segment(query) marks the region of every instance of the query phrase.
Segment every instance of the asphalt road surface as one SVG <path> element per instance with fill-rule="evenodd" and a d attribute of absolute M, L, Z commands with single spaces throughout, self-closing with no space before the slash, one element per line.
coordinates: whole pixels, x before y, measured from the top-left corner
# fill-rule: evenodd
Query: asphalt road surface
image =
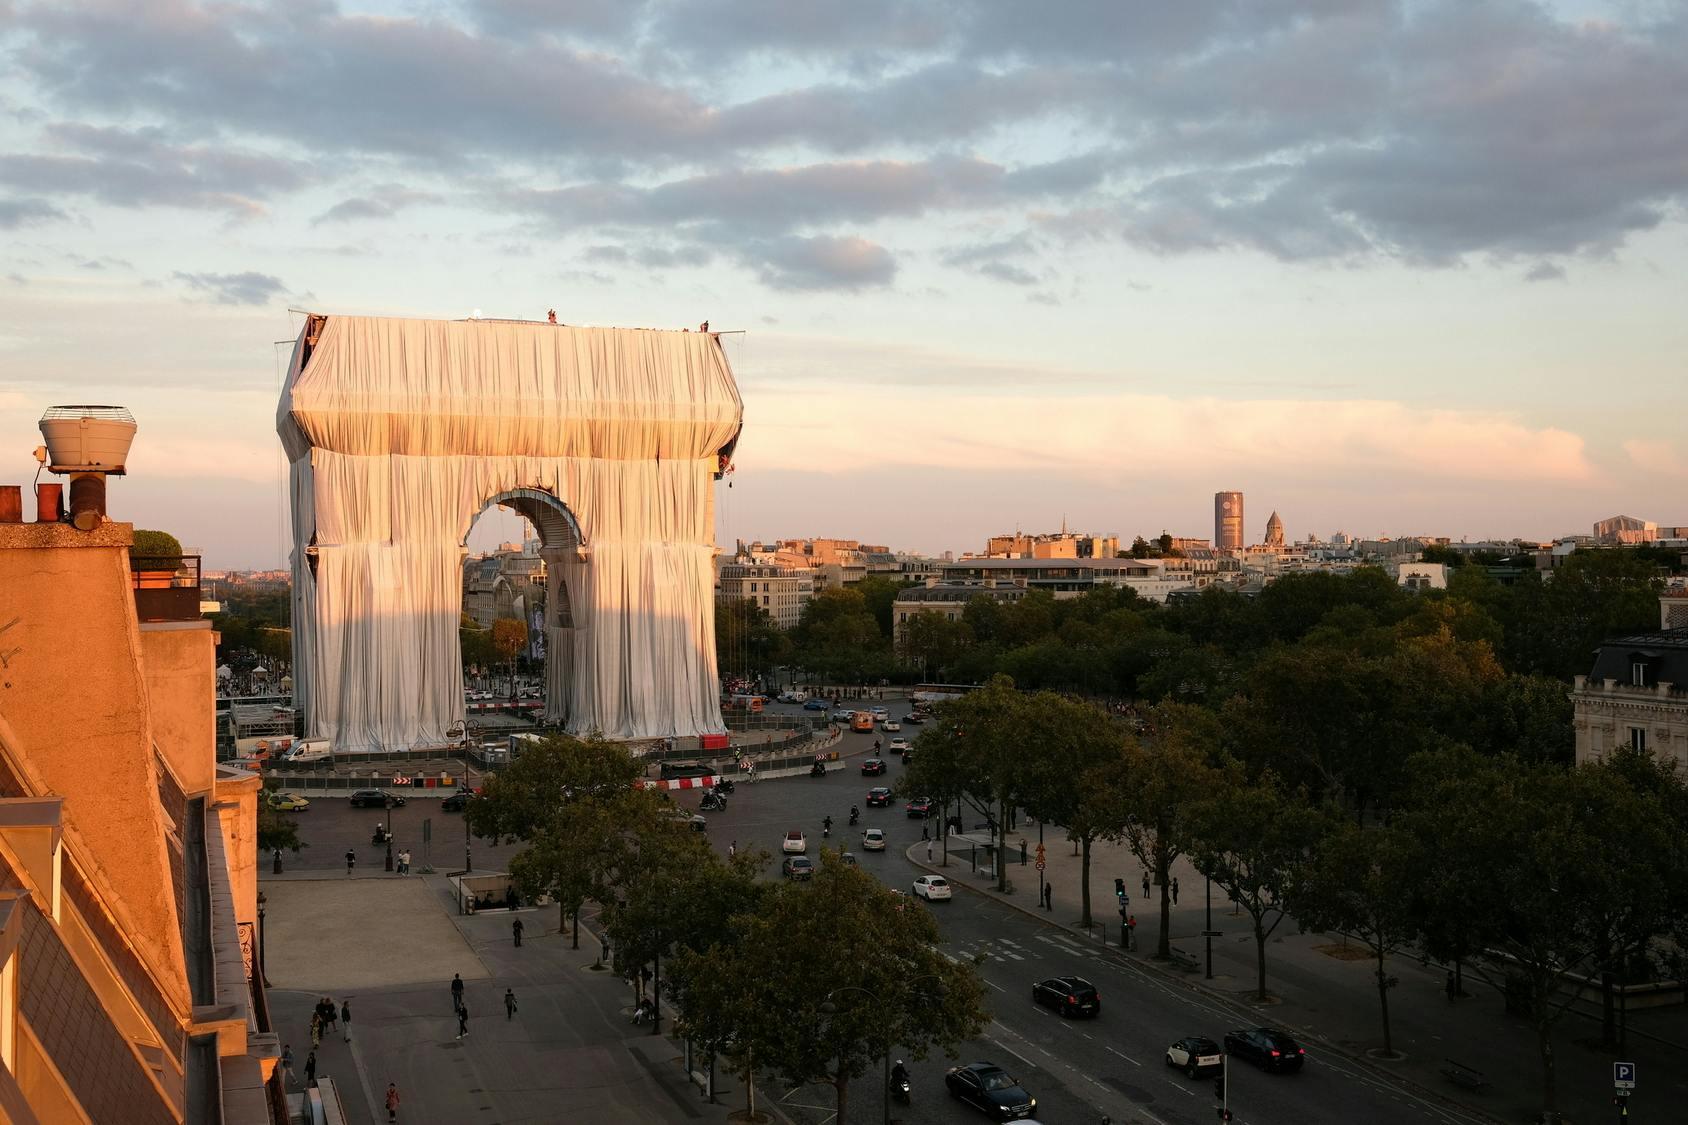
<path fill-rule="evenodd" d="M 960 888 L 952 901 L 920 906 L 937 914 L 947 956 L 976 960 L 991 993 L 993 1020 L 980 1040 L 961 1046 L 960 1061 L 990 1060 L 1010 1071 L 1038 1100 L 1039 1121 L 1093 1125 L 1108 1115 L 1115 1123 L 1142 1121 L 1176 1125 L 1206 1125 L 1216 1120 L 1213 1079 L 1192 1080 L 1164 1065 L 1166 1045 L 1187 1034 L 1205 1034 L 1219 1041 L 1226 1030 L 1271 1022 L 1270 1009 L 1255 1013 L 1245 1003 L 1211 996 L 1081 937 Z M 906 891 L 919 870 L 904 857 L 908 846 L 920 842 L 923 821 L 907 818 L 900 800 L 888 808 L 866 808 L 865 791 L 875 785 L 894 785 L 901 759 L 888 754 L 889 772 L 882 777 L 862 778 L 857 757 L 823 780 L 804 776 L 739 785 L 725 812 L 709 814 L 709 836 L 716 846 L 761 847 L 773 857 L 768 873 L 777 879 L 781 840 L 789 828 L 803 829 L 814 857 L 819 847 L 847 842 L 865 870 Z M 1397 1122 L 1453 1125 L 1477 1120 L 1437 1101 L 1420 1098 L 1337 1055 L 1323 1055 L 1316 1044 L 1307 1044 L 1307 1064 L 1300 1074 L 1269 1075 L 1243 1062 L 1231 1067 L 1230 1107 L 1241 1125 L 1392 1125 Z M 893 1107 L 893 1116 L 905 1121 L 973 1123 L 985 1118 L 946 1097 L 943 1071 L 953 1063 L 941 1056 L 910 1064 L 914 1107 Z M 1094 1020 L 1066 1020 L 1030 1001 L 1031 984 L 1045 977 L 1070 974 L 1089 978 L 1102 994 L 1102 1013 Z M 879 1121 L 881 1093 L 878 1071 L 871 1071 L 851 1087 L 850 1121 Z M 787 1097 L 788 1113 L 818 1121 L 831 1109 L 828 1089 L 808 1087 Z M 869 826 L 885 829 L 889 846 L 884 853 L 861 851 L 858 834 Z M 979 882 L 962 850 L 945 873 L 953 883 Z M 1035 896 L 1035 870 L 1017 865 L 1009 870 L 1030 905 Z M 846 734 L 840 749 L 847 754 L 890 735 Z M 846 827 L 852 802 L 862 809 L 859 828 Z M 833 817 L 832 839 L 822 840 L 822 817 Z M 906 711 L 906 703 L 889 704 L 894 718 Z M 911 741 L 921 727 L 902 731 Z"/>

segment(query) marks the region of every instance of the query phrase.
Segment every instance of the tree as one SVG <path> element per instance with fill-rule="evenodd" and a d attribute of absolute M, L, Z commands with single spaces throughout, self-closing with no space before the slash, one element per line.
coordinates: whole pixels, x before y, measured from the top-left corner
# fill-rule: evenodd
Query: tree
<path fill-rule="evenodd" d="M 470 615 L 463 613 L 460 617 L 459 632 L 462 663 L 465 668 L 474 667 L 490 667 L 496 654 L 493 648 L 490 630 L 480 628 Z"/>
<path fill-rule="evenodd" d="M 260 853 L 284 849 L 297 853 L 302 848 L 309 845 L 299 840 L 297 820 L 270 806 L 261 792 L 258 800 L 257 815 L 258 835 L 257 846 Z"/>
<path fill-rule="evenodd" d="M 933 673 L 940 673 L 952 663 L 969 641 L 969 630 L 964 621 L 929 610 L 916 613 L 904 622 L 899 654 L 904 663 L 921 669 L 923 678 L 930 678 Z"/>
<path fill-rule="evenodd" d="M 747 596 L 717 598 L 715 611 L 717 667 L 723 672 L 749 676 L 766 675 L 786 661 L 791 649 L 790 637 L 777 626 L 769 613 Z"/>
<path fill-rule="evenodd" d="M 1189 812 L 1215 784 L 1210 762 L 1222 740 L 1218 719 L 1212 712 L 1182 704 L 1163 703 L 1147 714 L 1147 734 L 1128 750 L 1126 767 L 1118 773 L 1124 784 L 1113 789 L 1119 794 L 1121 816 L 1116 814 L 1113 838 L 1123 838 L 1135 857 L 1154 873 L 1161 890 L 1160 916 L 1155 956 L 1161 959 L 1170 958 L 1170 868 L 1187 846 Z"/>
<path fill-rule="evenodd" d="M 835 1087 L 836 1121 L 847 1120 L 848 1084 L 899 1047 L 916 1060 L 939 1048 L 952 1057 L 958 1045 L 979 1034 L 988 1022 L 983 985 L 973 965 L 952 962 L 937 949 L 939 934 L 933 917 L 826 850 L 811 885 L 786 883 L 774 888 L 756 911 L 735 917 L 733 939 L 678 958 L 692 995 L 681 1021 L 681 1031 L 729 1054 L 744 1073 L 754 1064 L 772 1068 L 795 1085 L 823 1077 Z M 743 949 L 780 950 L 747 980 L 743 966 Z"/>
<path fill-rule="evenodd" d="M 1313 848 L 1324 830 L 1325 816 L 1307 800 L 1304 792 L 1287 790 L 1269 770 L 1255 784 L 1248 781 L 1240 764 L 1231 763 L 1217 774 L 1208 792 L 1190 808 L 1190 854 L 1196 867 L 1224 889 L 1249 916 L 1257 948 L 1257 998 L 1266 1001 L 1266 942 L 1276 928 L 1307 869 Z"/>
<path fill-rule="evenodd" d="M 1363 828 L 1351 822 L 1333 822 L 1330 831 L 1318 842 L 1304 879 L 1294 887 L 1291 906 L 1302 924 L 1320 929 L 1337 929 L 1360 940 L 1376 960 L 1374 975 L 1379 997 L 1385 1057 L 1394 1058 L 1388 1000 L 1389 991 L 1398 981 L 1387 973 L 1387 957 L 1418 934 L 1418 915 L 1405 888 L 1411 886 L 1424 861 L 1415 836 L 1395 827 Z"/>
<path fill-rule="evenodd" d="M 1118 802 L 1109 798 L 1130 780 L 1124 776 L 1126 763 L 1124 727 L 1093 705 L 1074 702 L 1049 693 L 1040 693 L 1026 702 L 1029 710 L 1039 721 L 1037 753 L 1028 755 L 1015 785 L 1021 804 L 1040 821 L 1061 825 L 1081 850 L 1081 925 L 1091 926 L 1091 849 L 1096 839 L 1117 830 L 1121 813 Z M 1003 868 L 1002 838 L 999 833 L 997 867 Z"/>
<path fill-rule="evenodd" d="M 493 622 L 491 630 L 491 644 L 496 655 L 510 666 L 511 674 L 511 689 L 514 694 L 515 659 L 528 645 L 528 625 L 519 618 L 502 618 Z"/>

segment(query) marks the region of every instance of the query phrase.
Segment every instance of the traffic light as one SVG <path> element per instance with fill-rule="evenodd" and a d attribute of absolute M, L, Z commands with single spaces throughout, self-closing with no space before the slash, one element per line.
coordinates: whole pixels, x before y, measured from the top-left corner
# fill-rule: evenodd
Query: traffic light
<path fill-rule="evenodd" d="M 1122 903 L 1126 897 L 1126 891 L 1123 877 L 1115 877 L 1114 882 L 1116 896 Z"/>
<path fill-rule="evenodd" d="M 1228 1122 L 1233 1119 L 1232 1113 L 1228 1108 L 1220 1107 L 1217 1111 L 1220 1120 Z"/>

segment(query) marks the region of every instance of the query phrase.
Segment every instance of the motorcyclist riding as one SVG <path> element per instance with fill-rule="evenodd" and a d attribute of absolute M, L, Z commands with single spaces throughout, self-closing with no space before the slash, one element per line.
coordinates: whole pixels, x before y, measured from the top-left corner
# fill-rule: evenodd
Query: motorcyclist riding
<path fill-rule="evenodd" d="M 857 824 L 859 817 L 859 811 L 856 805 L 852 805 L 849 814 L 849 823 L 853 826 Z"/>
<path fill-rule="evenodd" d="M 828 837 L 830 834 L 830 829 L 832 825 L 832 818 L 828 815 L 823 820 L 823 837 Z"/>
<path fill-rule="evenodd" d="M 906 1101 L 908 1097 L 909 1081 L 909 1073 L 902 1060 L 897 1060 L 891 1071 L 890 1082 L 892 1090 L 896 1092 L 897 1100 Z"/>

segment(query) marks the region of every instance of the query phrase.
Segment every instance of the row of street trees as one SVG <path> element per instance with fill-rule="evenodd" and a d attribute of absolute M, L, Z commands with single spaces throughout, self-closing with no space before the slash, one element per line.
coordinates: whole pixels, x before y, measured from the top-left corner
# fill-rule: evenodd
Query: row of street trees
<path fill-rule="evenodd" d="M 844 1120 L 849 1083 L 898 1047 L 915 1059 L 977 1036 L 987 1020 L 981 980 L 971 965 L 953 963 L 936 951 L 937 932 L 928 911 L 909 908 L 875 880 L 824 851 L 812 884 L 770 883 L 761 877 L 769 857 L 750 848 L 723 860 L 662 792 L 635 787 L 641 768 L 620 744 L 555 735 L 533 746 L 488 781 L 484 794 L 466 809 L 471 831 L 483 838 L 521 840 L 525 846 L 510 866 L 524 897 L 548 896 L 560 906 L 559 930 L 570 920 L 576 948 L 582 907 L 596 902 L 618 973 L 652 965 L 656 994 L 679 1004 L 679 1031 L 743 1075 L 748 1100 L 755 1071 L 773 1071 L 794 1084 L 822 1080 L 835 1086 L 838 1118 Z"/>
<path fill-rule="evenodd" d="M 1091 924 L 1089 848 L 1097 839 L 1123 842 L 1163 889 L 1154 956 L 1170 956 L 1168 887 L 1171 864 L 1184 855 L 1247 914 L 1256 946 L 1258 995 L 1268 995 L 1268 939 L 1288 917 L 1304 928 L 1340 931 L 1371 951 L 1384 1051 L 1394 1052 L 1388 1005 L 1394 955 L 1431 956 L 1488 978 L 1533 1025 L 1540 1045 L 1544 1108 L 1556 1111 L 1553 1030 L 1568 1004 L 1588 988 L 1604 991 L 1610 1036 L 1612 984 L 1685 971 L 1677 956 L 1688 926 L 1688 789 L 1674 770 L 1645 755 L 1622 752 L 1604 762 L 1574 768 L 1513 753 L 1483 754 L 1445 738 L 1413 743 L 1400 731 L 1391 747 L 1404 756 L 1388 783 L 1365 789 L 1335 751 L 1363 747 L 1338 740 L 1311 770 L 1292 743 L 1263 735 L 1261 715 L 1224 711 L 1167 701 L 1125 719 L 1049 692 L 1021 692 L 1004 676 L 944 707 L 922 733 L 899 790 L 970 805 L 1003 825 L 1011 808 L 1064 828 L 1082 852 L 1082 924 Z M 1401 697 L 1422 698 L 1420 679 L 1380 682 L 1369 708 L 1396 713 Z M 1359 736 L 1340 733 L 1362 720 L 1344 713 L 1308 738 L 1382 737 L 1368 724 Z M 1299 710 L 1316 712 L 1323 703 L 1310 693 Z"/>

